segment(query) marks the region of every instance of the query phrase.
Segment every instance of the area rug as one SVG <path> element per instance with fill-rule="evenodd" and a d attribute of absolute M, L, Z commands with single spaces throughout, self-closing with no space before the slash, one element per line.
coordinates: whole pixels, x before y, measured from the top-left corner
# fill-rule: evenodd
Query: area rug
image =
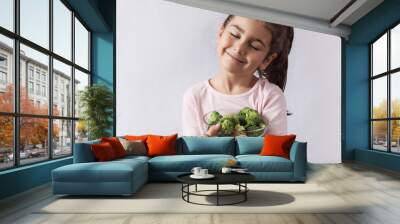
<path fill-rule="evenodd" d="M 143 186 L 135 195 L 128 197 L 86 197 L 68 196 L 56 197 L 55 200 L 38 209 L 35 213 L 76 214 L 90 214 L 105 213 L 109 214 L 142 213 L 360 213 L 360 206 L 345 201 L 335 194 L 316 184 L 307 184 L 257 183 L 248 185 L 249 189 L 247 201 L 236 205 L 216 206 L 198 205 L 188 203 L 182 200 L 181 193 L 181 185 L 176 183 L 150 183 Z M 190 200 L 199 203 L 213 204 L 217 201 L 215 196 L 191 196 Z M 223 197 L 222 202 L 227 203 L 240 199 L 235 196 Z M 197 190 L 209 190 L 216 189 L 214 185 L 201 185 Z M 234 186 L 223 187 L 226 190 L 233 188 Z"/>

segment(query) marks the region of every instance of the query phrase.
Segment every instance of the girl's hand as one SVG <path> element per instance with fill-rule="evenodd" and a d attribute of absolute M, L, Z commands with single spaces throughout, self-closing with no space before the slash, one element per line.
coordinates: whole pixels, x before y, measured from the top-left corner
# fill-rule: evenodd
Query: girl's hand
<path fill-rule="evenodd" d="M 217 136 L 218 136 L 219 131 L 221 127 L 222 126 L 218 123 L 214 125 L 212 125 L 210 126 L 206 134 L 208 137 Z"/>

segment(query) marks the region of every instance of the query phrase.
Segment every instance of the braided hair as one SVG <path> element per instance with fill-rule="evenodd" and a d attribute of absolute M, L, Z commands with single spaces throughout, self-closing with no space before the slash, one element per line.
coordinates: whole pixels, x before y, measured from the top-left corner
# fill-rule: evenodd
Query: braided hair
<path fill-rule="evenodd" d="M 268 79 L 268 81 L 277 85 L 284 91 L 287 79 L 288 62 L 288 58 L 292 45 L 294 34 L 293 27 L 286 26 L 268 22 L 264 21 L 267 29 L 271 32 L 272 36 L 269 53 L 266 57 L 274 53 L 277 53 L 277 56 L 272 62 L 265 70 L 257 69 L 258 76 Z M 235 15 L 229 15 L 225 20 L 222 27 L 226 27 L 229 22 Z"/>

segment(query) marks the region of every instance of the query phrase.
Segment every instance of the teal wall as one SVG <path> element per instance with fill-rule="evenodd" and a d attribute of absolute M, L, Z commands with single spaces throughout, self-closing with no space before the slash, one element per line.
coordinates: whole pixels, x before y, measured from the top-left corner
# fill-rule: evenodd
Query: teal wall
<path fill-rule="evenodd" d="M 342 155 L 342 160 L 356 160 L 389 169 L 398 170 L 400 166 L 400 161 L 398 156 L 369 150 L 370 133 L 369 112 L 370 99 L 369 92 L 369 49 L 368 44 L 393 25 L 400 22 L 400 0 L 386 0 L 351 27 L 352 31 L 348 41 L 343 42 L 345 52 L 342 59 L 344 66 L 344 71 L 342 87 L 346 89 L 342 91 L 345 95 L 345 100 L 342 107 L 344 117 L 342 123 L 344 128 L 343 132 Z"/>
<path fill-rule="evenodd" d="M 25 191 L 38 186 L 42 185 L 51 181 L 51 171 L 56 168 L 62 166 L 67 165 L 72 163 L 72 157 L 60 159 L 59 160 L 47 161 L 43 163 L 26 166 L 0 172 L 0 182 L 1 186 L 0 195 L 0 199 Z"/>
<path fill-rule="evenodd" d="M 90 0 L 86 1 L 78 0 L 66 0 L 85 22 L 92 31 L 92 36 L 91 40 L 92 46 L 91 57 L 91 70 L 93 74 L 92 79 L 92 83 L 102 83 L 107 85 L 112 90 L 115 96 L 115 70 L 114 66 L 115 62 L 115 0 Z M 51 171 L 56 168 L 62 166 L 72 163 L 72 157 L 49 161 L 17 168 L 0 172 L 0 199 L 16 194 L 47 183 L 51 181 Z M 115 112 L 114 114 L 114 125 L 110 128 L 110 132 L 115 132 Z"/>
<path fill-rule="evenodd" d="M 92 33 L 92 83 L 98 83 L 103 84 L 109 87 L 112 91 L 115 96 L 114 71 L 114 35 L 113 31 L 108 33 Z M 110 135 L 115 135 L 115 116 L 109 119 L 113 119 L 113 127 L 110 127 L 109 131 Z M 115 105 L 114 107 L 114 115 L 115 113 Z M 114 96 L 114 102 L 115 98 Z"/>

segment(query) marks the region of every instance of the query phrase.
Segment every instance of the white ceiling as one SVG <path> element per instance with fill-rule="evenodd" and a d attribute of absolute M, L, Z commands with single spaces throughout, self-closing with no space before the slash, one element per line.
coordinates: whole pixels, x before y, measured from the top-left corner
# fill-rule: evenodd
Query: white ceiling
<path fill-rule="evenodd" d="M 282 24 L 313 31 L 341 36 L 347 38 L 351 31 L 351 26 L 363 16 L 384 1 L 382 0 L 166 0 L 182 4 L 229 14 L 244 16 L 257 19 L 267 20 L 271 22 Z"/>

